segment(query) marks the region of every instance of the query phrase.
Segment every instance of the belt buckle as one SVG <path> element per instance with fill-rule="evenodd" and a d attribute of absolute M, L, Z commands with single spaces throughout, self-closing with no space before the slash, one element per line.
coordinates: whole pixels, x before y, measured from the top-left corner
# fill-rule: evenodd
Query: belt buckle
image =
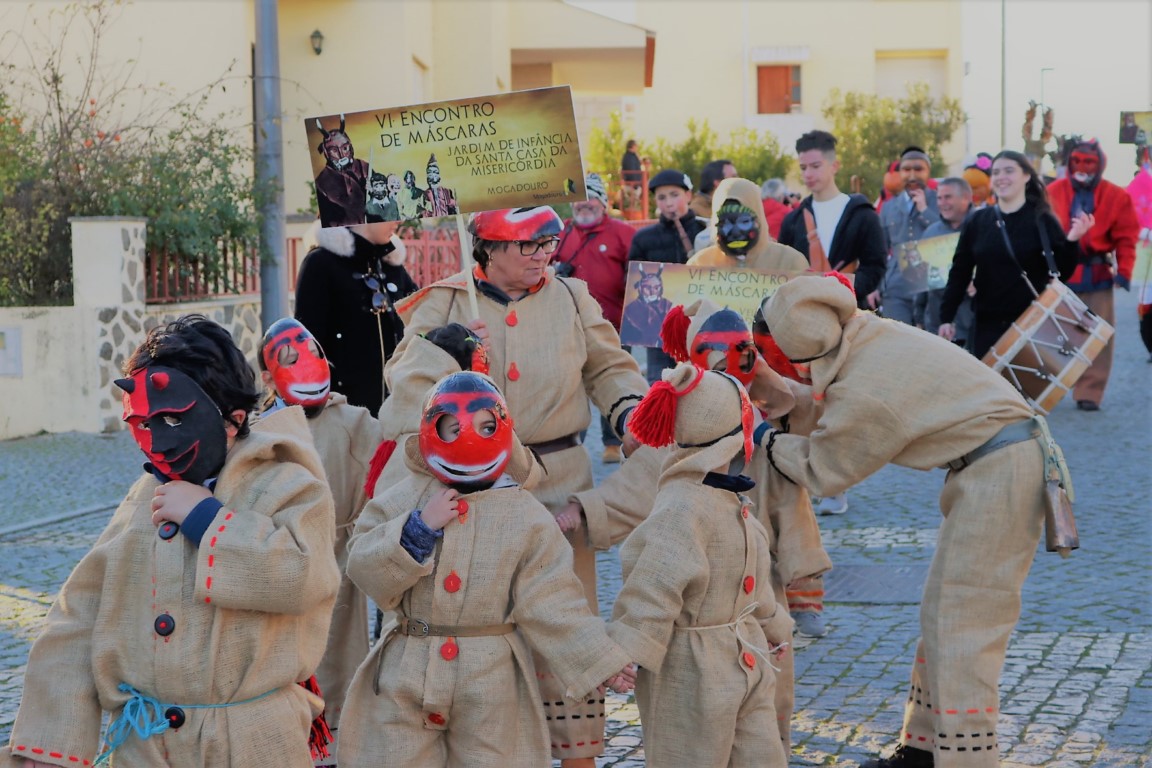
<path fill-rule="evenodd" d="M 430 628 L 428 623 L 420 619 L 408 618 L 406 625 L 406 635 L 413 636 L 427 637 L 430 633 Z"/>

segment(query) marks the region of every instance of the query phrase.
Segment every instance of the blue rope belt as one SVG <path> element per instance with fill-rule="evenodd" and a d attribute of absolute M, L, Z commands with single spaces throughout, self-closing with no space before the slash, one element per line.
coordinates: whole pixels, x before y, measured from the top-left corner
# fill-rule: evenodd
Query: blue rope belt
<path fill-rule="evenodd" d="M 122 745 L 133 732 L 143 741 L 170 728 L 169 723 L 163 713 L 168 707 L 177 706 L 183 709 L 205 709 L 226 708 L 254 702 L 270 695 L 279 689 L 273 689 L 254 697 L 239 701 L 220 704 L 202 704 L 198 705 L 182 704 L 165 704 L 154 698 L 144 695 L 127 683 L 122 683 L 117 687 L 121 691 L 130 694 L 130 698 L 125 704 L 120 715 L 109 724 L 105 736 L 106 750 L 96 758 L 94 765 L 100 765 L 108 761 L 114 751 Z"/>

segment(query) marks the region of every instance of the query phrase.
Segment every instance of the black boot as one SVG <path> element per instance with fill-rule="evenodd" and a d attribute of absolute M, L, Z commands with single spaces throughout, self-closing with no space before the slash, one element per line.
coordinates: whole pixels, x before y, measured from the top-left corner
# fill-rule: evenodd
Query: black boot
<path fill-rule="evenodd" d="M 914 748 L 906 745 L 899 745 L 895 750 L 892 756 L 888 758 L 879 758 L 861 763 L 859 768 L 934 768 L 934 757 L 932 752 Z"/>

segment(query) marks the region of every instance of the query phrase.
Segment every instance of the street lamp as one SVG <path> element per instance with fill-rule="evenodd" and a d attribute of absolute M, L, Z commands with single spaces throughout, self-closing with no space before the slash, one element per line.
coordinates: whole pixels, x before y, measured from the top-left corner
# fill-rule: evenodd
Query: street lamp
<path fill-rule="evenodd" d="M 320 30 L 316 29 L 310 34 L 310 41 L 315 54 L 319 56 L 321 54 L 324 37 Z"/>

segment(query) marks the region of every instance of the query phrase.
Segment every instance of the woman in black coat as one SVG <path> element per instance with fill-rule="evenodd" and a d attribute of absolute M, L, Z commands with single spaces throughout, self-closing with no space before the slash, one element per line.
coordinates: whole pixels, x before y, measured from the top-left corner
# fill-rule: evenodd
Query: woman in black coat
<path fill-rule="evenodd" d="M 319 341 L 332 366 L 332 389 L 345 394 L 351 404 L 367 408 L 375 417 L 384 398 L 383 367 L 403 335 L 403 323 L 393 308 L 394 302 L 414 292 L 418 287 L 404 267 L 404 247 L 395 234 L 396 225 L 384 223 L 320 229 L 317 238 L 318 246 L 307 254 L 299 271 L 296 288 L 295 316 Z"/>
<path fill-rule="evenodd" d="M 1090 213 L 1073 218 L 1070 231 L 1065 235 L 1060 223 L 1051 212 L 1043 183 L 1025 156 L 1015 151 L 1003 150 L 993 159 L 991 183 L 998 202 L 972 213 L 963 224 L 941 305 L 939 336 L 951 340 L 954 334 L 953 320 L 974 274 L 975 295 L 973 299 L 974 326 L 970 349 L 976 357 L 982 357 L 1032 302 L 1034 295 L 1021 275 L 1022 269 L 1037 294 L 1043 292 L 1050 279 L 1048 262 L 1043 254 L 1040 227 L 1046 231 L 1060 279 L 1069 279 L 1077 264 L 1078 241 L 1095 223 Z M 1005 233 L 1011 245 L 1011 256 L 1005 242 Z"/>

